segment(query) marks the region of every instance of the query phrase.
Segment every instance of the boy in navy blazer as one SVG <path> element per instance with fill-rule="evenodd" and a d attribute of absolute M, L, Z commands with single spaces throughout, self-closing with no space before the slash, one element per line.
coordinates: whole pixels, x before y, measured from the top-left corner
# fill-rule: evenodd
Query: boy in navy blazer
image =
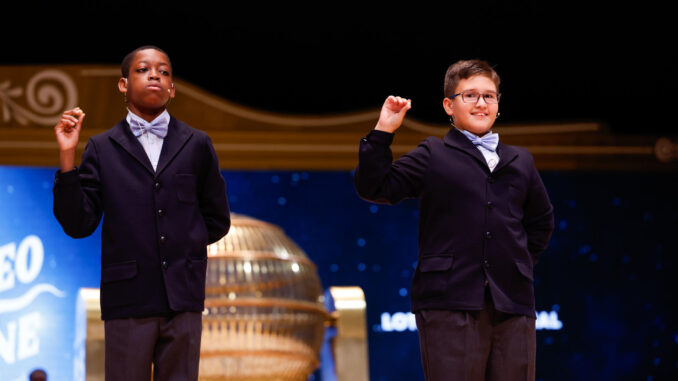
<path fill-rule="evenodd" d="M 85 114 L 78 108 L 65 111 L 55 128 L 60 151 L 60 170 L 56 175 L 54 190 L 54 213 L 66 233 L 76 239 L 94 233 L 103 214 L 101 258 L 101 312 L 105 324 L 106 380 L 149 381 L 152 367 L 154 380 L 197 380 L 201 331 L 201 314 L 204 308 L 207 257 L 206 246 L 226 235 L 231 224 L 225 188 L 214 149 L 208 136 L 169 115 L 165 105 L 175 96 L 170 59 L 165 52 L 154 46 L 143 46 L 125 56 L 118 86 L 128 105 L 128 115 L 111 129 L 89 139 L 79 167 L 75 167 L 75 151 Z"/>
<path fill-rule="evenodd" d="M 411 105 L 411 100 L 389 95 L 383 106 L 377 126 L 361 141 L 358 166 L 354 178 L 357 191 L 362 198 L 375 202 L 395 204 L 406 198 L 418 197 L 420 206 L 419 229 L 419 258 L 411 289 L 412 309 L 416 316 L 424 371 L 427 380 L 534 380 L 536 343 L 533 268 L 546 247 L 553 230 L 552 207 L 531 155 L 526 149 L 500 143 L 497 134 L 490 131 L 499 113 L 499 76 L 486 62 L 478 60 L 458 61 L 449 67 L 445 78 L 443 107 L 451 119 L 453 126 L 443 139 L 429 137 L 415 149 L 394 162 L 390 148 L 394 135 Z"/>

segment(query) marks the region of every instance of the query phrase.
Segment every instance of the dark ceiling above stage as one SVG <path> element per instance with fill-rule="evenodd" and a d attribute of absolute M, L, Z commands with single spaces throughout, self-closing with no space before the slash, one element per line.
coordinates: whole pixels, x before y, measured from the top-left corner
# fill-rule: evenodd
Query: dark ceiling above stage
<path fill-rule="evenodd" d="M 443 74 L 450 63 L 463 58 L 483 58 L 495 65 L 503 80 L 502 123 L 588 121 L 603 121 L 613 132 L 673 135 L 676 96 L 675 77 L 676 60 L 669 53 L 669 12 L 658 10 L 603 8 L 569 2 L 558 5 L 538 5 L 536 1 L 512 1 L 462 2 L 472 7 L 443 9 L 393 5 L 387 11 L 366 13 L 362 8 L 337 7 L 305 9 L 261 6 L 258 10 L 234 10 L 229 6 L 192 1 L 170 6 L 140 5 L 131 6 L 88 4 L 66 11 L 49 2 L 45 6 L 31 1 L 29 8 L 3 13 L 0 64 L 35 63 L 118 63 L 126 52 L 142 44 L 153 43 L 170 52 L 176 75 L 234 102 L 265 110 L 290 113 L 336 113 L 378 108 L 386 95 L 397 94 L 414 99 L 411 115 L 425 122 L 446 123 L 441 107 Z"/>

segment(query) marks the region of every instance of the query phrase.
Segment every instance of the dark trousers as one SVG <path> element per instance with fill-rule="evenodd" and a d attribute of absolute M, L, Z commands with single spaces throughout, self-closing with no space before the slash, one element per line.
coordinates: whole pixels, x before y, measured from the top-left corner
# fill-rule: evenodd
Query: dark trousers
<path fill-rule="evenodd" d="M 421 310 L 416 313 L 416 320 L 419 334 L 423 368 L 427 381 L 455 380 L 468 381 L 533 381 L 535 377 L 536 343 L 535 318 L 521 315 L 506 314 L 495 310 L 488 290 L 482 311 Z"/>
<path fill-rule="evenodd" d="M 105 381 L 151 381 L 151 364 L 153 364 L 153 381 L 198 381 L 198 372 L 202 323 L 200 312 L 183 312 L 170 317 L 160 317 L 117 319 L 105 321 Z"/>

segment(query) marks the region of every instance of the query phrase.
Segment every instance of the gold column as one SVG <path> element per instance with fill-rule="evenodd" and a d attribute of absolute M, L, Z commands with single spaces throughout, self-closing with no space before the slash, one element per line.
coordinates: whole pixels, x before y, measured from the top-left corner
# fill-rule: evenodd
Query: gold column
<path fill-rule="evenodd" d="M 333 324 L 338 329 L 332 344 L 337 380 L 342 381 L 369 381 L 368 350 L 366 320 L 366 305 L 364 293 L 360 287 L 330 287 L 330 293 L 333 299 L 335 311 L 332 312 Z"/>
<path fill-rule="evenodd" d="M 100 308 L 100 296 L 99 289 L 85 288 L 79 290 L 76 306 L 76 331 L 74 344 L 76 355 L 82 361 L 74 368 L 74 380 L 98 381 L 104 381 L 104 366 L 105 356 L 104 333 L 104 323 L 101 319 Z"/>

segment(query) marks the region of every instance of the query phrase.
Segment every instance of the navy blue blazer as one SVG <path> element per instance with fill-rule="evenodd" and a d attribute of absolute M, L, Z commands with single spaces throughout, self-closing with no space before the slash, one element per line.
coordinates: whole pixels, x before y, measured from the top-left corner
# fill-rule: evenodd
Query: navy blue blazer
<path fill-rule="evenodd" d="M 482 153 L 460 132 L 453 127 L 443 139 L 429 137 L 416 148 L 394 162 L 390 148 L 394 135 L 373 129 L 360 143 L 359 164 L 355 172 L 354 183 L 359 195 L 366 200 L 380 203 L 395 204 L 406 198 L 418 198 L 420 211 L 418 244 L 419 257 L 411 288 L 412 311 L 424 309 L 482 310 L 485 286 L 489 286 L 496 309 L 508 313 L 535 316 L 533 278 L 533 267 L 546 247 L 553 230 L 553 209 L 542 181 L 534 165 L 532 156 L 526 149 L 499 143 L 497 150 L 500 160 L 494 172 L 490 172 Z"/>
<path fill-rule="evenodd" d="M 207 257 L 206 246 L 224 236 L 231 225 L 224 180 L 220 173 L 218 161 L 210 139 L 204 132 L 194 129 L 172 117 L 163 144 L 156 172 L 152 167 L 145 151 L 124 120 L 109 130 L 90 139 L 83 154 L 80 168 L 66 173 L 57 172 L 54 187 L 54 214 L 66 233 L 75 238 L 88 236 L 95 231 L 103 214 L 101 248 L 101 303 L 102 319 L 155 316 L 163 316 L 175 311 L 202 311 L 204 306 Z"/>

